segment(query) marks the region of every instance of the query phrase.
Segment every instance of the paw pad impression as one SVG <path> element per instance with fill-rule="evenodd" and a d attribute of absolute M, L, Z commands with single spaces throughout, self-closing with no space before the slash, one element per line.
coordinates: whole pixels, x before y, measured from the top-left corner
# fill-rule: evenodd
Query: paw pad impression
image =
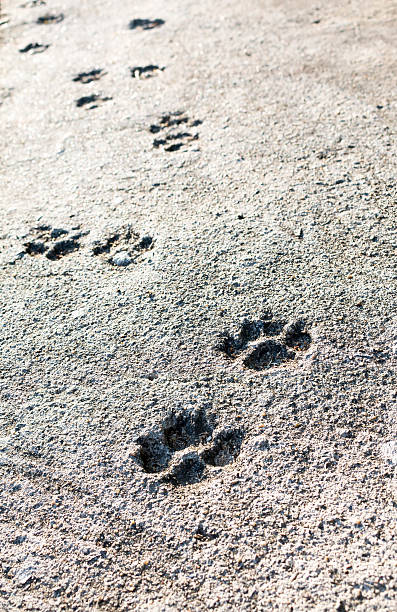
<path fill-rule="evenodd" d="M 29 240 L 23 243 L 24 249 L 20 255 L 26 254 L 32 256 L 42 255 L 51 260 L 57 260 L 64 256 L 76 251 L 80 249 L 80 239 L 88 232 L 75 231 L 75 232 L 60 228 L 53 228 L 48 225 L 42 225 L 32 229 L 29 236 Z"/>
<path fill-rule="evenodd" d="M 199 139 L 199 133 L 191 130 L 202 124 L 202 120 L 191 120 L 186 114 L 181 111 L 165 114 L 160 119 L 158 124 L 152 124 L 149 130 L 151 134 L 159 134 L 153 141 L 153 147 L 157 149 L 162 148 L 168 152 L 174 152 L 186 147 L 190 143 Z"/>
<path fill-rule="evenodd" d="M 149 432 L 138 439 L 139 448 L 138 459 L 144 471 L 148 473 L 164 473 L 163 479 L 177 486 L 196 483 L 202 479 L 207 466 L 222 467 L 233 462 L 239 453 L 244 436 L 242 430 L 230 428 L 219 431 L 213 437 L 213 427 L 208 421 L 203 409 L 197 410 L 189 409 L 178 413 L 174 412 L 167 416 L 159 430 Z"/>
<path fill-rule="evenodd" d="M 243 364 L 247 368 L 255 370 L 263 370 L 286 363 L 295 359 L 299 353 L 308 349 L 312 341 L 305 322 L 301 320 L 288 324 L 282 321 L 273 319 L 272 313 L 265 313 L 258 321 L 251 321 L 247 319 L 243 321 L 237 334 L 233 336 L 227 331 L 220 336 L 217 344 L 214 348 L 233 360 L 241 356 Z"/>
<path fill-rule="evenodd" d="M 92 249 L 93 256 L 103 256 L 111 265 L 121 267 L 126 267 L 136 262 L 140 255 L 154 247 L 154 242 L 152 237 L 148 235 L 141 237 L 128 226 L 121 228 L 106 236 L 93 242 Z"/>

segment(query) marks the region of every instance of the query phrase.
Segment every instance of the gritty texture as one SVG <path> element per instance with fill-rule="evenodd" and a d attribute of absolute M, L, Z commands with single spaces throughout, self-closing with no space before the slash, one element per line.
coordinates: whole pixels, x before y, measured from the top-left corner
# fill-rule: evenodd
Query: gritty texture
<path fill-rule="evenodd" d="M 267 610 L 336 612 L 396 609 L 397 423 L 396 396 L 397 334 L 396 287 L 396 44 L 397 8 L 394 1 L 221 0 L 217 1 L 7 0 L 0 17 L 1 226 L 0 235 L 1 314 L 0 509 L 0 610 L 79 611 Z"/>

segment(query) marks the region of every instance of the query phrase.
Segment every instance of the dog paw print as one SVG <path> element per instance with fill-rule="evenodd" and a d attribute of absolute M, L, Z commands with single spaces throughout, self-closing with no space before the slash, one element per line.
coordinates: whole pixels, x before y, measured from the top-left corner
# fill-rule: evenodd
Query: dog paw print
<path fill-rule="evenodd" d="M 64 20 L 64 16 L 62 13 L 58 15 L 51 14 L 47 14 L 39 17 L 35 22 L 39 25 L 47 25 L 59 23 L 63 21 Z"/>
<path fill-rule="evenodd" d="M 80 108 L 81 107 L 86 107 L 86 110 L 94 109 L 103 104 L 103 103 L 113 99 L 110 97 L 104 97 L 96 94 L 92 94 L 92 95 L 80 97 L 80 98 L 76 100 L 76 106 Z"/>
<path fill-rule="evenodd" d="M 23 243 L 24 250 L 19 253 L 18 260 L 24 256 L 28 255 L 33 257 L 43 255 L 48 259 L 53 261 L 61 258 L 75 251 L 79 250 L 80 246 L 80 239 L 89 232 L 71 231 L 61 228 L 53 228 L 48 225 L 42 225 L 32 229 L 27 237 L 29 239 Z"/>
<path fill-rule="evenodd" d="M 132 19 L 129 24 L 129 30 L 151 30 L 160 27 L 166 22 L 162 19 L 156 19 L 152 20 L 148 19 Z"/>
<path fill-rule="evenodd" d="M 131 77 L 139 79 L 147 79 L 157 75 L 160 72 L 165 70 L 165 67 L 160 67 L 156 65 L 149 65 L 145 66 L 136 66 L 130 68 Z"/>
<path fill-rule="evenodd" d="M 301 320 L 288 324 L 282 321 L 274 320 L 270 313 L 266 313 L 261 319 L 254 321 L 244 320 L 237 335 L 233 336 L 228 332 L 223 333 L 220 337 L 215 349 L 223 353 L 229 358 L 233 360 L 241 357 L 243 366 L 255 370 L 263 370 L 284 364 L 296 359 L 300 354 L 308 349 L 312 341 L 305 322 Z"/>
<path fill-rule="evenodd" d="M 101 239 L 95 240 L 92 246 L 92 254 L 103 258 L 110 264 L 117 267 L 126 267 L 133 263 L 136 263 L 140 256 L 145 252 L 154 247 L 154 239 L 149 235 L 141 237 L 128 226 L 118 230 L 111 234 Z"/>
<path fill-rule="evenodd" d="M 178 110 L 177 112 L 166 114 L 161 117 L 158 124 L 151 124 L 149 131 L 153 134 L 159 134 L 159 137 L 153 140 L 153 147 L 158 148 L 162 147 L 166 152 L 175 152 L 186 146 L 191 142 L 198 140 L 199 136 L 198 132 L 192 132 L 190 128 L 195 128 L 201 124 L 202 120 L 190 120 L 188 116 Z"/>
<path fill-rule="evenodd" d="M 103 69 L 94 69 L 88 72 L 82 72 L 75 76 L 73 79 L 74 82 L 80 82 L 84 84 L 87 84 L 98 80 L 103 76 L 106 74 Z"/>
<path fill-rule="evenodd" d="M 41 53 L 48 49 L 50 45 L 48 44 L 42 44 L 35 42 L 36 43 L 31 43 L 29 44 L 25 47 L 19 50 L 20 53 L 28 53 L 32 55 L 35 54 Z"/>
<path fill-rule="evenodd" d="M 173 413 L 166 418 L 160 430 L 148 433 L 138 439 L 138 460 L 145 472 L 154 474 L 163 473 L 162 479 L 177 486 L 197 483 L 201 481 L 204 476 L 208 466 L 221 467 L 233 462 L 239 454 L 243 438 L 243 432 L 239 429 L 224 429 L 215 434 L 213 428 L 207 419 L 204 410 L 187 410 L 177 414 Z"/>
<path fill-rule="evenodd" d="M 236 429 L 231 428 L 229 429 L 225 429 L 216 434 L 212 443 L 208 448 L 204 450 L 201 456 L 205 463 L 212 466 L 222 467 L 233 462 L 239 453 L 243 438 L 243 434 L 242 430 L 238 428 Z"/>
<path fill-rule="evenodd" d="M 39 6 L 44 5 L 47 3 L 43 0 L 30 0 L 30 1 L 25 3 L 21 5 L 20 4 L 21 8 L 33 8 Z"/>

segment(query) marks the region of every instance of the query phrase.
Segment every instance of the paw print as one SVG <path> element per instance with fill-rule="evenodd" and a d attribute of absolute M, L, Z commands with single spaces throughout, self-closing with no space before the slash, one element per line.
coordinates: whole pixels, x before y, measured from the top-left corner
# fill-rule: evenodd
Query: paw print
<path fill-rule="evenodd" d="M 133 263 L 135 263 L 141 254 L 153 248 L 154 242 L 152 236 L 145 236 L 141 237 L 128 226 L 118 230 L 104 238 L 94 241 L 92 248 L 92 255 L 104 257 L 107 262 L 114 266 L 122 267 L 126 267 Z"/>
<path fill-rule="evenodd" d="M 152 19 L 141 19 L 137 18 L 130 21 L 129 26 L 129 30 L 151 30 L 159 27 L 165 24 L 164 20 L 159 18 L 151 20 Z"/>
<path fill-rule="evenodd" d="M 22 249 L 20 243 L 13 246 L 8 250 L 5 261 L 9 264 L 15 265 L 19 261 L 28 257 L 38 257 L 42 256 L 52 261 L 58 260 L 67 255 L 75 254 L 79 251 L 96 257 L 112 266 L 124 268 L 134 263 L 138 263 L 145 252 L 153 248 L 154 244 L 153 238 L 147 235 L 141 236 L 132 230 L 129 225 L 118 228 L 111 233 L 105 234 L 92 233 L 88 230 L 82 231 L 80 224 L 70 229 L 60 228 L 55 228 L 48 224 L 43 224 L 31 229 L 18 240 L 22 242 Z M 90 240 L 84 238 L 90 234 Z"/>
<path fill-rule="evenodd" d="M 164 71 L 166 67 L 160 67 L 157 65 L 150 64 L 145 66 L 135 66 L 130 68 L 131 77 L 138 79 L 147 79 L 157 75 L 160 72 Z"/>
<path fill-rule="evenodd" d="M 98 80 L 104 76 L 106 74 L 103 69 L 92 69 L 91 71 L 87 72 L 82 72 L 76 75 L 73 79 L 74 82 L 80 82 L 84 84 L 87 84 Z"/>
<path fill-rule="evenodd" d="M 41 53 L 48 49 L 50 45 L 48 44 L 43 44 L 35 42 L 29 44 L 23 48 L 18 50 L 20 53 L 24 53 L 35 54 Z"/>
<path fill-rule="evenodd" d="M 190 143 L 199 139 L 199 133 L 190 131 L 190 130 L 202 124 L 202 120 L 191 120 L 187 115 L 180 111 L 163 115 L 160 119 L 158 124 L 151 124 L 149 131 L 153 134 L 159 134 L 159 136 L 153 140 L 153 147 L 157 149 L 162 148 L 168 152 L 175 152 L 186 146 Z"/>
<path fill-rule="evenodd" d="M 78 98 L 75 103 L 78 108 L 84 107 L 89 110 L 94 109 L 101 105 L 105 102 L 112 100 L 111 97 L 102 96 L 97 94 L 91 94 L 91 95 Z"/>
<path fill-rule="evenodd" d="M 198 483 L 203 479 L 209 466 L 222 467 L 234 461 L 239 454 L 244 435 L 242 430 L 230 428 L 214 432 L 212 425 L 208 422 L 204 410 L 186 410 L 178 413 L 171 413 L 164 421 L 159 431 L 151 431 L 138 439 L 137 459 L 144 471 L 151 474 L 163 473 L 162 479 L 177 486 Z"/>
<path fill-rule="evenodd" d="M 53 228 L 49 225 L 42 225 L 32 229 L 26 237 L 28 240 L 23 243 L 24 250 L 19 253 L 19 259 L 25 255 L 36 256 L 43 255 L 50 260 L 57 260 L 64 256 L 76 251 L 80 249 L 80 239 L 88 233 L 79 231 L 76 227 L 74 232 L 63 228 Z"/>
<path fill-rule="evenodd" d="M 233 337 L 228 331 L 221 335 L 215 349 L 223 353 L 230 359 L 234 360 L 241 357 L 244 367 L 255 370 L 262 370 L 278 366 L 296 359 L 300 353 L 309 349 L 312 340 L 305 323 L 302 319 L 289 324 L 279 320 L 274 320 L 271 313 L 266 313 L 257 321 L 244 320 L 238 333 Z"/>
<path fill-rule="evenodd" d="M 47 14 L 43 16 L 38 17 L 37 21 L 36 19 L 36 24 L 41 25 L 46 25 L 59 23 L 63 21 L 64 20 L 64 16 L 62 13 L 57 15 L 53 14 Z"/>

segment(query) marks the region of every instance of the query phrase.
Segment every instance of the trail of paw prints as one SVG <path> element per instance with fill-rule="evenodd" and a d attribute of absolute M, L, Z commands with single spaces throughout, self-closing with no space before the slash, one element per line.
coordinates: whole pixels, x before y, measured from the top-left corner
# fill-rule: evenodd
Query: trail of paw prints
<path fill-rule="evenodd" d="M 74 102 L 78 108 L 83 108 L 86 110 L 90 110 L 94 109 L 108 101 L 112 100 L 114 98 L 106 96 L 103 96 L 99 94 L 91 94 L 80 97 Z M 92 82 L 97 81 L 103 77 L 106 73 L 103 69 L 95 68 L 86 72 L 82 72 L 76 75 L 72 81 L 84 84 L 88 84 Z"/>
<path fill-rule="evenodd" d="M 227 331 L 220 336 L 215 348 L 218 351 L 223 353 L 231 360 L 241 359 L 244 366 L 254 370 L 263 370 L 278 366 L 293 361 L 301 354 L 308 350 L 312 341 L 305 322 L 301 320 L 288 324 L 282 321 L 274 319 L 271 313 L 266 313 L 257 321 L 244 320 L 237 334 L 233 336 Z"/>
<path fill-rule="evenodd" d="M 153 147 L 158 148 L 162 147 L 166 152 L 175 152 L 186 146 L 190 143 L 199 139 L 198 131 L 193 133 L 189 130 L 202 124 L 202 120 L 191 120 L 186 114 L 181 111 L 177 111 L 169 114 L 164 114 L 160 119 L 158 124 L 152 124 L 149 129 L 150 133 L 155 134 L 159 134 L 159 137 L 153 140 Z"/>
<path fill-rule="evenodd" d="M 47 50 L 50 46 L 49 44 L 44 44 L 37 42 L 33 42 L 28 44 L 24 47 L 18 50 L 21 53 L 32 55 L 38 54 L 42 53 Z M 38 25 L 47 25 L 56 23 L 60 23 L 64 18 L 64 14 L 55 15 L 47 14 L 39 17 L 38 18 L 35 23 Z M 46 2 L 43 0 L 32 0 L 21 5 L 20 4 L 21 8 L 37 8 L 35 7 L 46 5 Z"/>
<path fill-rule="evenodd" d="M 44 44 L 37 42 L 33 42 L 28 44 L 24 47 L 18 50 L 20 53 L 32 55 L 39 54 L 44 52 L 51 46 L 48 44 Z M 47 25 L 59 23 L 64 20 L 64 16 L 62 13 L 57 15 L 52 14 L 48 14 L 38 17 L 35 23 L 38 25 Z M 42 0 L 33 0 L 21 5 L 22 8 L 31 8 L 47 4 Z"/>
<path fill-rule="evenodd" d="M 141 19 L 137 18 L 139 19 L 134 19 L 130 21 L 128 26 L 130 30 L 151 30 L 159 27 L 165 24 L 165 21 L 162 19 L 152 19 L 154 20 L 146 19 Z"/>
<path fill-rule="evenodd" d="M 176 486 L 198 483 L 208 474 L 211 467 L 223 467 L 235 461 L 240 452 L 244 434 L 240 428 L 228 428 L 215 432 L 213 426 L 208 422 L 204 409 L 198 410 L 189 409 L 178 413 L 173 413 L 166 418 L 159 430 L 152 431 L 142 436 L 138 440 L 137 459 L 143 470 L 148 473 L 162 475 L 162 480 L 171 483 Z"/>
<path fill-rule="evenodd" d="M 154 242 L 152 236 L 145 236 L 141 237 L 128 226 L 107 235 L 100 239 L 94 241 L 92 245 L 92 255 L 99 256 L 110 265 L 123 268 L 137 262 L 137 261 L 143 253 L 153 248 Z"/>
<path fill-rule="evenodd" d="M 158 67 L 160 66 L 150 64 L 146 66 L 136 66 L 130 68 L 131 77 L 138 79 L 146 79 L 151 78 L 157 75 L 161 72 L 165 70 L 165 67 Z"/>
<path fill-rule="evenodd" d="M 6 263 L 14 264 L 26 257 L 43 257 L 52 261 L 58 260 L 68 255 L 84 250 L 108 265 L 124 268 L 139 261 L 144 253 L 154 247 L 154 239 L 150 236 L 141 236 L 132 230 L 130 226 L 123 227 L 99 238 L 94 238 L 89 241 L 86 237 L 91 233 L 88 229 L 84 231 L 78 226 L 71 229 L 55 228 L 50 225 L 43 224 L 33 228 L 21 238 L 22 247 L 12 248 L 13 256 L 9 257 Z"/>

